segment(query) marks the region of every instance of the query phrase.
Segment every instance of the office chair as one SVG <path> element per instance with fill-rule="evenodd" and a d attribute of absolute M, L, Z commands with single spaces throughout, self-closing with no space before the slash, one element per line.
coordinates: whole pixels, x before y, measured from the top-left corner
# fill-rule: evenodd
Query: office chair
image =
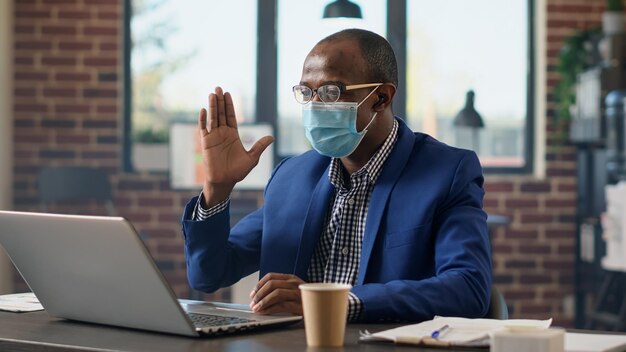
<path fill-rule="evenodd" d="M 491 289 L 491 293 L 490 304 L 488 312 L 485 318 L 504 320 L 508 319 L 508 309 L 504 298 L 502 294 L 496 287 L 492 285 Z"/>
<path fill-rule="evenodd" d="M 111 186 L 107 176 L 103 170 L 91 167 L 69 166 L 61 166 L 57 167 L 45 167 L 40 170 L 38 179 L 40 207 L 43 212 L 47 211 L 47 204 L 53 202 L 62 202 L 76 200 L 94 200 L 103 204 L 109 215 L 117 215 L 112 200 L 112 195 Z"/>

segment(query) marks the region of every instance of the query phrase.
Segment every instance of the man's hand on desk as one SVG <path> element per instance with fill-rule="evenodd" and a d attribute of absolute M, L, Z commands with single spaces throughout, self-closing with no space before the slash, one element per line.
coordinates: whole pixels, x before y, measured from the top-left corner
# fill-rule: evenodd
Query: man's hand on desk
<path fill-rule="evenodd" d="M 254 312 L 262 314 L 290 313 L 298 315 L 302 315 L 302 308 L 301 295 L 298 286 L 306 282 L 296 276 L 288 274 L 268 273 L 259 281 L 253 290 L 250 295 L 252 299 L 250 306 Z"/>

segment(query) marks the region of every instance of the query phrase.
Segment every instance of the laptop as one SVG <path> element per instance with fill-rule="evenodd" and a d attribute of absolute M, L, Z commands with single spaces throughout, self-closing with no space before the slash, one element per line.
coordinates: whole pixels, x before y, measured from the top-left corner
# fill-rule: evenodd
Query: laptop
<path fill-rule="evenodd" d="M 190 336 L 215 335 L 239 331 L 268 325 L 294 323 L 301 320 L 301 316 L 287 315 L 261 315 L 253 313 L 247 306 L 213 302 L 178 300 L 130 222 L 121 217 L 86 216 L 0 211 L 0 244 L 6 251 L 20 273 L 48 313 L 53 316 L 80 321 Z"/>

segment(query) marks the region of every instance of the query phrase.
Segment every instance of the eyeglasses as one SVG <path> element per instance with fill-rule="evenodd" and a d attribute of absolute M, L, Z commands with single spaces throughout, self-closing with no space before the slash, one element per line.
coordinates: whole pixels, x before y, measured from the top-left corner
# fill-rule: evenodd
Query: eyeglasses
<path fill-rule="evenodd" d="M 295 85 L 292 89 L 296 101 L 301 104 L 306 104 L 312 100 L 314 94 L 317 94 L 321 101 L 327 103 L 332 103 L 338 101 L 342 92 L 358 89 L 379 86 L 384 83 L 367 83 L 365 84 L 350 85 L 346 86 L 333 84 L 324 85 L 316 89 L 311 89 L 310 87 L 303 85 Z"/>

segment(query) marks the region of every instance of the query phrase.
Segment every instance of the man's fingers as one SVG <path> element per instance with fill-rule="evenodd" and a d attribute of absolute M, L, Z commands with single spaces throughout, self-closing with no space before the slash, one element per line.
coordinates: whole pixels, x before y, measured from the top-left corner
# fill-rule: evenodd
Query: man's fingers
<path fill-rule="evenodd" d="M 237 121 L 235 112 L 234 105 L 231 94 L 227 91 L 224 95 L 225 100 L 225 104 L 226 124 L 230 127 L 237 128 Z"/>
<path fill-rule="evenodd" d="M 217 110 L 218 122 L 218 126 L 226 126 L 226 120 L 225 101 L 223 91 L 221 87 L 216 87 L 215 92 L 217 100 Z"/>
<path fill-rule="evenodd" d="M 260 139 L 252 146 L 248 152 L 248 153 L 258 164 L 258 161 L 261 155 L 270 144 L 274 141 L 274 137 L 270 136 L 265 136 Z"/>
<path fill-rule="evenodd" d="M 198 127 L 200 131 L 201 135 L 201 136 L 209 132 L 211 132 L 207 130 L 206 117 L 207 117 L 207 113 L 206 109 L 202 108 L 199 113 L 198 120 Z"/>
<path fill-rule="evenodd" d="M 273 305 L 264 309 L 262 309 L 255 313 L 266 315 L 284 313 L 289 313 L 299 315 L 303 315 L 301 302 L 293 301 L 285 301 Z"/>
<path fill-rule="evenodd" d="M 292 279 L 278 280 L 270 280 L 257 290 L 252 298 L 252 303 L 255 304 L 259 302 L 274 292 L 280 290 L 284 290 L 286 289 L 299 291 L 298 286 L 302 282 L 298 279 Z"/>
<path fill-rule="evenodd" d="M 217 109 L 218 109 L 217 104 L 217 98 L 215 94 L 211 93 L 209 96 L 209 129 L 207 130 L 211 131 L 218 126 Z"/>
<path fill-rule="evenodd" d="M 300 292 L 297 288 L 295 289 L 284 289 L 280 288 L 272 291 L 260 301 L 253 305 L 252 310 L 255 312 L 267 311 L 273 306 L 283 304 L 286 302 L 301 302 Z"/>
<path fill-rule="evenodd" d="M 291 278 L 297 278 L 295 275 L 278 273 L 267 273 L 264 277 L 259 280 L 255 286 L 251 294 L 251 296 L 268 282 L 268 281 L 273 280 L 285 280 Z"/>

